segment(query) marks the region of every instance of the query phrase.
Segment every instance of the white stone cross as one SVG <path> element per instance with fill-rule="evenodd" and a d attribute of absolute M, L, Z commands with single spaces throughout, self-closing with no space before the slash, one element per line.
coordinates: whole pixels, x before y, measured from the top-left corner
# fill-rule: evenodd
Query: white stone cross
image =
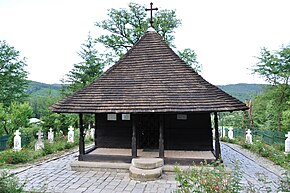
<path fill-rule="evenodd" d="M 229 140 L 230 139 L 234 139 L 233 130 L 233 128 L 229 128 L 228 135 Z"/>
<path fill-rule="evenodd" d="M 73 129 L 71 125 L 68 129 L 69 130 L 68 133 L 68 142 L 70 143 L 74 143 L 74 127 Z"/>
<path fill-rule="evenodd" d="M 39 130 L 36 135 L 38 135 L 38 139 L 35 145 L 35 150 L 39 150 L 44 148 L 43 136 L 43 132 L 40 130 Z"/>
<path fill-rule="evenodd" d="M 48 134 L 48 141 L 49 143 L 53 143 L 54 137 L 54 133 L 52 128 L 50 128 Z"/>
<path fill-rule="evenodd" d="M 21 149 L 21 137 L 19 136 L 22 134 L 18 131 L 20 130 L 16 130 L 15 134 L 14 132 L 15 136 L 13 142 L 14 142 L 14 146 L 13 150 L 16 151 L 20 151 Z"/>
<path fill-rule="evenodd" d="M 288 130 L 288 134 L 285 134 L 286 139 L 285 142 L 285 154 L 286 154 L 290 153 L 290 133 Z"/>
<path fill-rule="evenodd" d="M 252 137 L 250 129 L 249 129 L 245 132 L 247 133 L 246 136 L 246 143 L 250 144 L 254 143 L 252 141 Z"/>
<path fill-rule="evenodd" d="M 93 126 L 90 130 L 90 135 L 91 139 L 94 139 L 95 137 L 95 128 Z"/>

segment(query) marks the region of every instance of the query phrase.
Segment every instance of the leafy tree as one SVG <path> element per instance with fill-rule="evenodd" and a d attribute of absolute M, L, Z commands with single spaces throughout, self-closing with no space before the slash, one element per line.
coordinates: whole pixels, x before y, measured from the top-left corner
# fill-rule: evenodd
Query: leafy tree
<path fill-rule="evenodd" d="M 20 52 L 16 50 L 16 49 L 5 42 L 0 40 L 0 91 L 1 89 L 0 96 L 0 103 L 3 103 L 5 107 L 9 106 L 12 101 L 23 102 L 26 95 L 26 89 L 28 85 L 27 76 L 27 71 L 24 69 L 26 65 L 24 58 L 20 58 Z"/>
<path fill-rule="evenodd" d="M 102 35 L 96 39 L 97 42 L 102 44 L 111 51 L 111 55 L 115 59 L 112 61 L 115 61 L 124 55 L 144 34 L 148 30 L 149 24 L 149 19 L 147 18 L 147 14 L 145 10 L 145 6 L 133 3 L 130 3 L 128 9 L 123 8 L 121 9 L 110 9 L 108 13 L 109 19 L 100 22 L 96 22 L 96 26 L 101 28 L 107 32 L 106 35 Z M 174 37 L 175 29 L 181 25 L 181 20 L 176 18 L 176 14 L 174 10 L 161 10 L 156 13 L 154 18 L 153 27 L 167 42 L 171 47 L 175 48 L 174 42 Z M 197 71 L 201 71 L 201 66 L 196 59 L 196 55 L 194 51 L 188 48 L 187 48 L 182 51 L 177 51 L 180 57 Z"/>
<path fill-rule="evenodd" d="M 0 120 L 1 120 L 0 124 L 0 128 L 4 130 L 6 134 L 11 134 L 16 130 L 22 127 L 24 127 L 28 126 L 29 120 L 27 120 L 31 117 L 32 113 L 32 109 L 28 103 L 26 102 L 21 104 L 13 101 L 9 107 L 3 107 L 3 105 L 0 105 Z"/>
<path fill-rule="evenodd" d="M 271 89 L 272 97 L 271 102 L 273 107 L 272 110 L 277 113 L 276 122 L 278 132 L 281 131 L 281 125 L 282 113 L 288 105 L 286 103 L 289 98 L 290 94 L 289 82 L 290 70 L 290 45 L 283 47 L 279 50 L 271 51 L 266 48 L 261 49 L 260 57 L 258 57 L 259 61 L 253 71 L 261 76 L 268 82 L 274 86 Z"/>

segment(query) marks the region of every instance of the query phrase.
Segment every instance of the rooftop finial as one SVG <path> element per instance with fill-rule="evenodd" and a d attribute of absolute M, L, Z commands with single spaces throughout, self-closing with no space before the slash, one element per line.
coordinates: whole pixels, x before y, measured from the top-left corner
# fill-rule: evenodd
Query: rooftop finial
<path fill-rule="evenodd" d="M 151 1 L 150 6 L 150 7 L 148 10 L 146 7 L 145 11 L 150 11 L 151 12 L 150 23 L 151 27 L 153 27 L 153 13 L 152 15 L 153 10 L 156 10 L 157 12 L 158 8 L 152 8 L 153 4 Z"/>

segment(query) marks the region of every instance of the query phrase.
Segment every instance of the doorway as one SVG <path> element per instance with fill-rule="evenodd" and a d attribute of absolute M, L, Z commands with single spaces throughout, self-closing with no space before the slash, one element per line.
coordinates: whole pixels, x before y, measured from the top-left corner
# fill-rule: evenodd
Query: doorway
<path fill-rule="evenodd" d="M 159 116 L 155 114 L 143 114 L 139 116 L 138 127 L 138 131 L 139 131 L 138 135 L 139 139 L 139 145 L 138 143 L 139 148 L 144 149 L 144 151 L 149 150 L 158 150 L 159 144 Z"/>

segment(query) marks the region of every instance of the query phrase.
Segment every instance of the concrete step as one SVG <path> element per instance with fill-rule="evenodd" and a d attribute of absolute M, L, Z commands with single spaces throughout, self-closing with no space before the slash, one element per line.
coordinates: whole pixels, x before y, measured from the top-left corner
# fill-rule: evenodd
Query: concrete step
<path fill-rule="evenodd" d="M 153 169 L 161 167 L 165 164 L 164 163 L 163 159 L 159 158 L 133 158 L 131 162 L 134 167 L 141 169 Z"/>
<path fill-rule="evenodd" d="M 162 167 L 157 168 L 153 169 L 140 169 L 133 166 L 130 166 L 129 171 L 129 177 L 134 180 L 141 181 L 151 181 L 156 180 L 160 178 L 162 173 Z"/>

